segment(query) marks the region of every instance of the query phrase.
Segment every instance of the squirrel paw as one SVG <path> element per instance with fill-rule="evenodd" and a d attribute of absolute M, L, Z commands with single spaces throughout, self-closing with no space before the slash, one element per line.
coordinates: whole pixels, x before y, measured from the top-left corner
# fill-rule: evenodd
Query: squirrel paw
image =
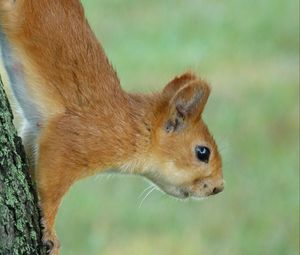
<path fill-rule="evenodd" d="M 46 250 L 46 254 L 49 255 L 59 255 L 60 242 L 59 241 L 54 234 L 49 233 L 51 232 L 45 231 L 43 235 L 43 244 Z"/>

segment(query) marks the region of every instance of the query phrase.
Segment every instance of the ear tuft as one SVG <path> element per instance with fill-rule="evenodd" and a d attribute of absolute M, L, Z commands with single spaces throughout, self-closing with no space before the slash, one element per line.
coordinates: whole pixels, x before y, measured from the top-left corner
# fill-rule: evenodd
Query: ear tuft
<path fill-rule="evenodd" d="M 166 85 L 163 91 L 163 94 L 170 96 L 172 96 L 182 87 L 188 83 L 197 79 L 196 75 L 190 72 L 186 72 L 186 73 L 176 77 Z"/>

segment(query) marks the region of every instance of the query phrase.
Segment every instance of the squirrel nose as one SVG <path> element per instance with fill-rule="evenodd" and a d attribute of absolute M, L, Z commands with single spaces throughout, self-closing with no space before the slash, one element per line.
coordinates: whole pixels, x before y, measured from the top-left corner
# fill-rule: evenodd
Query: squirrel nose
<path fill-rule="evenodd" d="M 212 196 L 213 195 L 220 193 L 222 190 L 223 192 L 224 186 L 218 186 L 220 187 L 215 187 L 212 192 Z"/>

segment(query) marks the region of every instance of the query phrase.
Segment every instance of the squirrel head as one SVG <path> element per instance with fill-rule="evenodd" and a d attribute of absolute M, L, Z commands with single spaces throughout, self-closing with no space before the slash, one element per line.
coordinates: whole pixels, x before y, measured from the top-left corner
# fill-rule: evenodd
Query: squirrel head
<path fill-rule="evenodd" d="M 150 151 L 152 166 L 147 170 L 143 174 L 167 194 L 177 197 L 182 198 L 192 197 L 197 198 L 201 198 L 218 193 L 223 190 L 224 186 L 222 171 L 222 161 L 215 142 L 202 118 L 202 113 L 210 93 L 210 88 L 208 84 L 191 73 L 186 73 L 177 77 L 167 84 L 162 93 L 163 100 L 157 105 L 155 112 L 155 120 L 152 124 L 152 131 Z"/>

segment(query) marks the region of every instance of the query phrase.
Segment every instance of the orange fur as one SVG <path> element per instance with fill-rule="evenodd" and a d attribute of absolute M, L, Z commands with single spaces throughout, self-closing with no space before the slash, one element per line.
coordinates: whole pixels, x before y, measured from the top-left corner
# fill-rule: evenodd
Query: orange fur
<path fill-rule="evenodd" d="M 34 164 L 36 181 L 41 203 L 46 229 L 44 238 L 55 242 L 52 254 L 58 254 L 58 248 L 55 241 L 54 222 L 60 201 L 65 193 L 76 180 L 107 169 L 118 169 L 122 171 L 146 176 L 167 193 L 180 197 L 188 196 L 201 197 L 210 195 L 215 187 L 223 189 L 223 180 L 221 166 L 221 159 L 214 141 L 202 119 L 201 114 L 208 98 L 210 91 L 208 84 L 191 73 L 187 73 L 172 80 L 162 92 L 149 95 L 125 93 L 119 84 L 119 80 L 85 18 L 82 6 L 78 0 L 0 0 L 0 17 L 3 30 L 20 61 L 30 96 L 29 100 L 35 104 L 41 116 L 35 124 L 38 128 L 36 139 L 37 153 Z M 198 160 L 195 156 L 194 147 L 199 144 L 203 144 L 211 149 L 210 163 L 206 164 Z"/>

